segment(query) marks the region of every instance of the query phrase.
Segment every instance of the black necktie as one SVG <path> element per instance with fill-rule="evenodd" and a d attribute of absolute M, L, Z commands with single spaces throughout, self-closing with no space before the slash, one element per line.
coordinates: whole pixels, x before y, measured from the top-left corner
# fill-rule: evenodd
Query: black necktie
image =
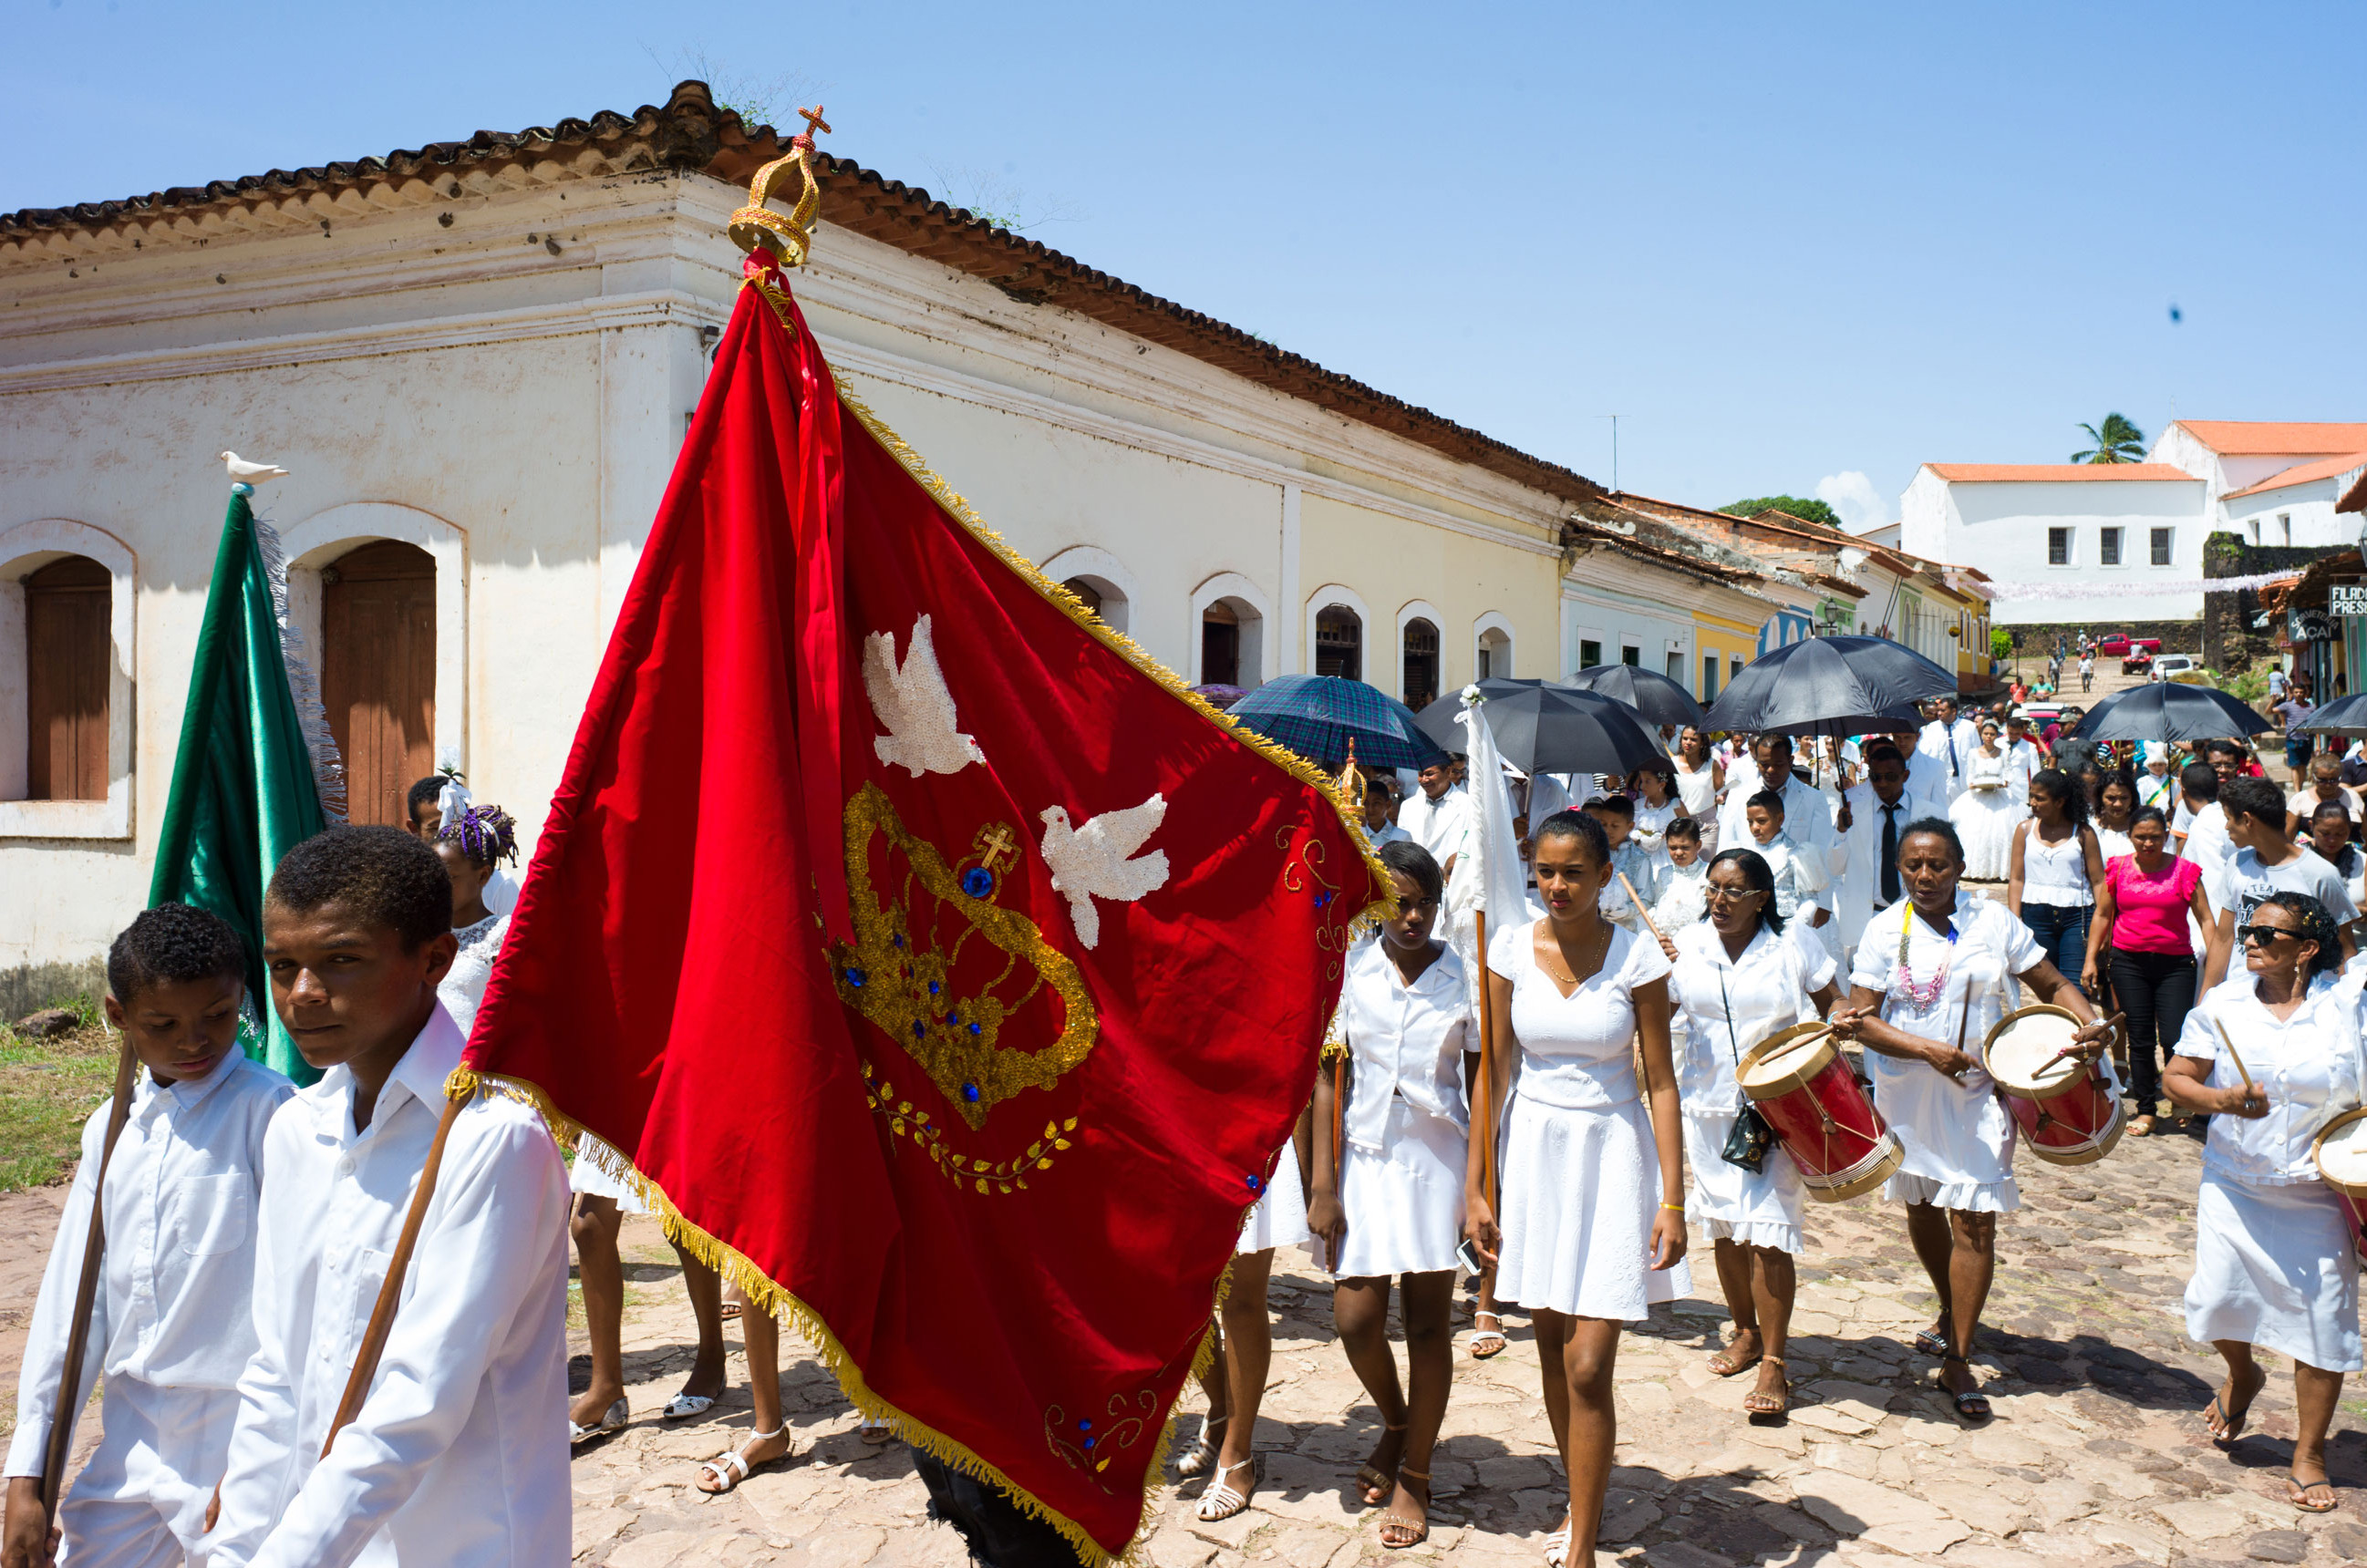
<path fill-rule="evenodd" d="M 1895 904 L 1902 895 L 1897 864 L 1898 834 L 1896 816 L 1901 803 L 1892 802 L 1885 805 L 1880 847 L 1882 899 L 1886 905 Z"/>

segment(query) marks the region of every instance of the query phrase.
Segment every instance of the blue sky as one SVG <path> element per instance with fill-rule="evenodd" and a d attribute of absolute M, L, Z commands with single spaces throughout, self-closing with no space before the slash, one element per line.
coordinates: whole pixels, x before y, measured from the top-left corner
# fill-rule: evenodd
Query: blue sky
<path fill-rule="evenodd" d="M 0 178 L 0 210 L 108 198 L 659 102 L 677 77 L 707 72 L 730 96 L 828 104 L 836 152 L 945 195 L 1017 211 L 1034 238 L 1608 484 L 1614 412 L 1624 487 L 1699 504 L 1834 484 L 1889 509 L 1920 461 L 2060 461 L 2078 446 L 2077 423 L 2119 409 L 2152 435 L 2172 417 L 2367 420 L 2367 201 L 2361 99 L 2346 77 L 2367 47 L 2367 7 L 2351 5 L 1622 6 L 164 6 L 143 0 L 9 0 L 0 77 L 24 131 Z"/>

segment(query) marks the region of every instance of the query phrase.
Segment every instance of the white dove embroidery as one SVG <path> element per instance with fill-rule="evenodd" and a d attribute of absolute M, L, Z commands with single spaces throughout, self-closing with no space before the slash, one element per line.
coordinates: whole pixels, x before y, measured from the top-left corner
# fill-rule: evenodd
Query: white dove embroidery
<path fill-rule="evenodd" d="M 1138 900 L 1168 880 L 1169 863 L 1162 850 L 1129 860 L 1161 824 L 1167 807 L 1162 795 L 1155 794 L 1138 807 L 1097 815 L 1080 828 L 1072 828 L 1066 808 L 1053 805 L 1040 814 L 1046 829 L 1038 848 L 1051 874 L 1050 886 L 1068 897 L 1073 926 L 1080 941 L 1088 950 L 1098 945 L 1099 916 L 1094 898 L 1128 902 Z"/>
<path fill-rule="evenodd" d="M 876 753 L 884 764 L 905 767 L 915 778 L 929 773 L 953 773 L 985 758 L 970 736 L 956 731 L 957 712 L 934 649 L 930 615 L 923 615 L 916 620 L 900 669 L 896 659 L 892 633 L 873 633 L 866 637 L 863 660 L 863 681 L 875 715 L 889 734 L 875 738 Z"/>

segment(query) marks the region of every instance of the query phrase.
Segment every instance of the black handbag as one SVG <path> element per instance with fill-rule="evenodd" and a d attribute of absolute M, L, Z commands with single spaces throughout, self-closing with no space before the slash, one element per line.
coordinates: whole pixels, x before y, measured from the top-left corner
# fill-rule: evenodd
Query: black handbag
<path fill-rule="evenodd" d="M 1773 1130 L 1746 1096 L 1720 1154 L 1723 1161 L 1755 1174 L 1761 1174 L 1763 1162 L 1775 1139 Z M 1720 976 L 1721 1000 L 1728 1029 L 1730 1053 L 1738 1070 L 1738 1043 L 1735 1032 L 1724 975 Z"/>

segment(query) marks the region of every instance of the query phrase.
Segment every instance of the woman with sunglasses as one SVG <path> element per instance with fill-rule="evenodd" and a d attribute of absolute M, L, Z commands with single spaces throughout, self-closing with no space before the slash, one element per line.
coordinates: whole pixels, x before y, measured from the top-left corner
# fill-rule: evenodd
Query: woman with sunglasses
<path fill-rule="evenodd" d="M 2212 1342 L 2227 1363 L 2227 1378 L 2203 1413 L 2210 1438 L 2223 1447 L 2234 1443 L 2268 1377 L 2253 1352 L 2265 1347 L 2293 1362 L 2295 1426 L 2288 1501 L 2305 1513 L 2327 1513 L 2339 1506 L 2325 1466 L 2324 1446 L 2346 1373 L 2361 1370 L 2357 1265 L 2348 1208 L 2320 1179 L 2312 1150 L 2316 1135 L 2333 1116 L 2365 1099 L 2356 1019 L 2361 983 L 2335 979 L 2340 954 L 2334 922 L 2322 904 L 2307 895 L 2280 890 L 2267 895 L 2238 931 L 2246 969 L 2210 991 L 2191 1013 L 2165 1077 L 2169 1097 L 2182 1109 L 2210 1116 L 2196 1214 L 2195 1269 L 2185 1297 L 2189 1337 Z"/>
<path fill-rule="evenodd" d="M 1805 925 L 1787 926 L 1775 907 L 1773 874 L 1758 852 L 1738 848 L 1721 852 L 1710 863 L 1705 881 L 1706 916 L 1662 942 L 1674 966 L 1670 989 L 1684 1031 L 1677 1073 L 1691 1184 L 1688 1213 L 1712 1240 L 1719 1282 L 1735 1325 L 1734 1338 L 1709 1363 L 1711 1372 L 1727 1378 L 1759 1365 L 1757 1384 L 1742 1404 L 1750 1416 L 1778 1416 L 1787 1408 L 1791 1387 L 1784 1362 L 1795 1291 L 1795 1257 L 1803 1250 L 1804 1185 L 1788 1154 L 1772 1142 L 1756 1150 L 1755 1168 L 1726 1158 L 1745 1102 L 1736 1080 L 1739 1056 L 1779 1029 L 1829 1011 L 1836 1001 L 1836 962 Z"/>
<path fill-rule="evenodd" d="M 1833 1015 L 1835 1035 L 1863 1043 L 1876 1105 L 1903 1148 L 1904 1162 L 1883 1189 L 1883 1201 L 1905 1204 L 1909 1239 L 1940 1299 L 1939 1321 L 1915 1337 L 1917 1348 L 1942 1359 L 1942 1384 L 1965 1419 L 1984 1420 L 1991 1412 L 1967 1360 L 1994 1275 L 1996 1217 L 2021 1206 L 2012 1169 L 2016 1124 L 1996 1096 L 1980 1057 L 1986 1036 L 2015 1002 L 2012 980 L 2078 1018 L 2077 1051 L 2092 1058 L 2108 1032 L 2078 987 L 2056 969 L 2027 926 L 1996 900 L 1959 896 L 1965 852 L 1951 823 L 1928 818 L 1908 825 L 1898 843 L 1898 871 L 1907 897 L 1869 920 L 1856 951 L 1851 1002 Z"/>

